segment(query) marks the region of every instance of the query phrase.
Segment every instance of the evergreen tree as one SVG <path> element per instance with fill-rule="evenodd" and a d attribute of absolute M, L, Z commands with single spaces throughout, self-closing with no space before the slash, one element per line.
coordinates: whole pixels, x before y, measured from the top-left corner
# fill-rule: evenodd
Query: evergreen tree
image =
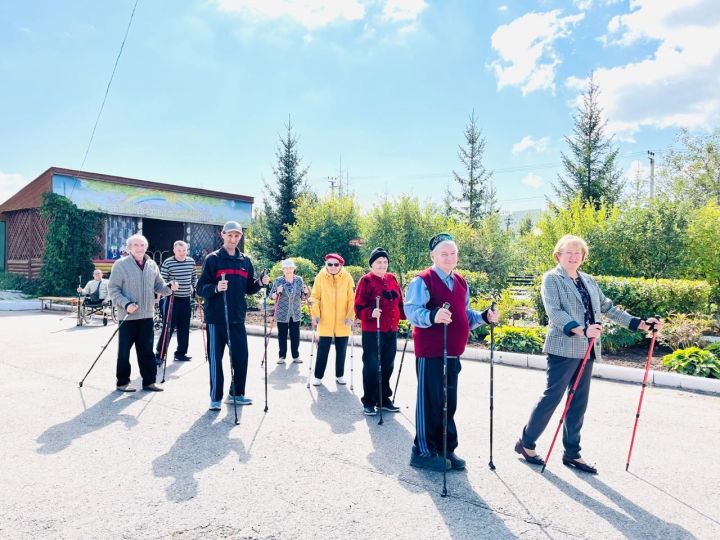
<path fill-rule="evenodd" d="M 465 129 L 465 146 L 458 145 L 458 156 L 465 170 L 463 175 L 453 171 L 454 179 L 458 185 L 460 192 L 458 196 L 453 196 L 448 188 L 445 205 L 450 209 L 449 201 L 453 199 L 459 204 L 456 209 L 471 226 L 475 227 L 479 226 L 481 220 L 495 210 L 497 205 L 495 189 L 492 184 L 493 173 L 485 168 L 483 163 L 486 141 L 477 125 L 477 121 L 473 110 Z"/>
<path fill-rule="evenodd" d="M 298 150 L 298 138 L 293 134 L 291 122 L 288 121 L 286 134 L 280 138 L 276 151 L 277 165 L 272 169 L 277 183 L 275 188 L 265 183 L 266 195 L 264 199 L 262 212 L 268 232 L 255 242 L 257 249 L 268 260 L 275 261 L 287 258 L 286 243 L 287 230 L 296 222 L 295 212 L 299 196 L 309 190 L 304 180 L 308 169 L 301 167 L 301 161 Z"/>
<path fill-rule="evenodd" d="M 607 137 L 604 132 L 608 121 L 602 119 L 602 110 L 598 102 L 599 89 L 591 75 L 587 92 L 583 93 L 583 103 L 574 118 L 573 136 L 564 137 L 570 149 L 569 155 L 561 153 L 565 175 L 558 175 L 558 184 L 553 188 L 564 206 L 568 206 L 579 193 L 582 202 L 591 202 L 597 209 L 602 199 L 612 206 L 618 202 L 623 188 L 622 172 L 618 169 L 616 160 L 619 150 L 614 146 L 612 137 Z"/>

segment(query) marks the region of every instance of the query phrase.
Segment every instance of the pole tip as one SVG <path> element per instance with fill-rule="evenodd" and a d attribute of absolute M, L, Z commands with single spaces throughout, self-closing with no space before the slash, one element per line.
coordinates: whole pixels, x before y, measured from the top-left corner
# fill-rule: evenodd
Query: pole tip
<path fill-rule="evenodd" d="M 79 382 L 79 387 L 82 388 L 83 384 L 83 382 Z"/>
<path fill-rule="evenodd" d="M 491 461 L 490 460 L 489 465 L 490 470 L 496 470 L 496 468 L 493 462 Z"/>
<path fill-rule="evenodd" d="M 546 467 L 545 464 L 544 464 L 541 469 L 541 474 L 544 473 Z"/>
<path fill-rule="evenodd" d="M 626 470 L 625 468 L 626 472 L 627 472 L 629 468 L 629 463 L 626 464 Z"/>
<path fill-rule="evenodd" d="M 446 496 L 447 498 L 447 489 L 445 488 L 443 488 L 443 491 L 441 493 L 441 497 L 445 498 Z"/>

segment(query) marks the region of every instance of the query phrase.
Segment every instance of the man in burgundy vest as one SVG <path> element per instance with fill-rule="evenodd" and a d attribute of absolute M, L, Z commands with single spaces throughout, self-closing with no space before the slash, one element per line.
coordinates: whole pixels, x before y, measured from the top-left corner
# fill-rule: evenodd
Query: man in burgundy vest
<path fill-rule="evenodd" d="M 464 352 L 470 330 L 487 323 L 498 321 L 498 314 L 489 310 L 481 312 L 470 309 L 468 287 L 463 277 L 453 271 L 458 264 L 458 248 L 450 234 L 442 233 L 433 237 L 429 244 L 433 265 L 420 273 L 409 283 L 404 304 L 407 320 L 412 324 L 418 382 L 416 410 L 416 434 L 410 464 L 415 467 L 440 471 L 453 469 L 460 470 L 465 469 L 465 460 L 457 456 L 454 451 L 458 444 L 457 431 L 454 419 L 457 403 L 457 391 L 458 375 L 461 369 L 459 356 Z M 447 459 L 443 458 L 443 324 L 447 324 L 448 390 Z M 450 304 L 449 310 L 442 307 L 445 302 Z"/>

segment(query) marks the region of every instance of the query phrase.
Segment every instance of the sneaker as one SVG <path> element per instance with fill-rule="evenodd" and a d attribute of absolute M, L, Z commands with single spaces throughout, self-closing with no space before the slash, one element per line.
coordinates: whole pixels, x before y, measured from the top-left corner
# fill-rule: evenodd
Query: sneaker
<path fill-rule="evenodd" d="M 346 385 L 347 384 L 345 378 L 342 376 L 338 377 L 336 379 L 337 384 L 344 385 Z"/>
<path fill-rule="evenodd" d="M 382 409 L 384 411 L 391 412 L 395 413 L 400 412 L 400 407 L 397 406 L 390 400 L 383 404 Z"/>
<path fill-rule="evenodd" d="M 322 383 L 321 379 L 320 379 L 316 377 L 312 377 L 312 381 L 311 381 L 313 386 L 320 386 Z"/>
<path fill-rule="evenodd" d="M 303 363 L 303 360 L 299 357 L 293 357 L 293 363 Z"/>
<path fill-rule="evenodd" d="M 284 357 L 280 357 L 277 361 L 277 364 L 285 364 L 285 359 Z"/>
<path fill-rule="evenodd" d="M 152 383 L 152 384 L 144 386 L 143 385 L 143 390 L 147 391 L 156 392 L 160 392 L 164 391 L 164 389 L 156 384 L 157 383 Z"/>
<path fill-rule="evenodd" d="M 237 396 L 228 396 L 225 402 L 229 404 L 235 403 L 240 406 L 249 405 L 253 403 L 252 399 L 246 397 L 242 395 Z"/>
<path fill-rule="evenodd" d="M 190 361 L 192 357 L 190 357 L 186 355 L 175 355 L 174 360 L 177 361 Z"/>
<path fill-rule="evenodd" d="M 209 410 L 212 411 L 217 411 L 221 410 L 221 401 L 211 401 L 210 403 Z"/>
<path fill-rule="evenodd" d="M 452 466 L 450 460 L 446 459 L 439 455 L 424 456 L 417 454 L 413 451 L 411 455 L 410 465 L 414 467 L 419 468 L 442 472 L 450 470 Z"/>
<path fill-rule="evenodd" d="M 375 416 L 377 413 L 374 406 L 364 406 L 363 409 L 363 414 L 367 416 Z"/>
<path fill-rule="evenodd" d="M 447 455 L 447 457 L 451 464 L 451 468 L 454 470 L 464 470 L 466 467 L 466 461 L 458 456 L 453 452 L 452 452 Z"/>
<path fill-rule="evenodd" d="M 131 393 L 129 392 L 134 392 L 137 390 L 128 384 L 124 384 L 126 385 L 118 385 L 116 388 L 117 391 Z"/>

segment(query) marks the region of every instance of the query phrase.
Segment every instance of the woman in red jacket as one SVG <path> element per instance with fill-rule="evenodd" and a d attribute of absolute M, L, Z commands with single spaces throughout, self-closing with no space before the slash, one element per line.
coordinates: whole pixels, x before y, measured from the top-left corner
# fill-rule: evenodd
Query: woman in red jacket
<path fill-rule="evenodd" d="M 400 410 L 391 399 L 390 377 L 393 370 L 397 344 L 397 333 L 399 320 L 405 319 L 401 289 L 395 276 L 387 271 L 389 264 L 389 255 L 385 249 L 379 247 L 372 251 L 369 260 L 371 271 L 364 275 L 358 282 L 355 295 L 355 307 L 356 317 L 361 321 L 363 356 L 363 411 L 365 415 L 371 416 L 376 414 L 376 407 L 382 407 L 383 411 L 396 412 Z M 378 355 L 382 363 L 382 400 L 378 395 L 379 388 L 378 379 Z M 377 322 L 378 318 L 380 322 L 380 353 L 378 354 Z M 379 296 L 379 308 L 375 307 Z"/>

